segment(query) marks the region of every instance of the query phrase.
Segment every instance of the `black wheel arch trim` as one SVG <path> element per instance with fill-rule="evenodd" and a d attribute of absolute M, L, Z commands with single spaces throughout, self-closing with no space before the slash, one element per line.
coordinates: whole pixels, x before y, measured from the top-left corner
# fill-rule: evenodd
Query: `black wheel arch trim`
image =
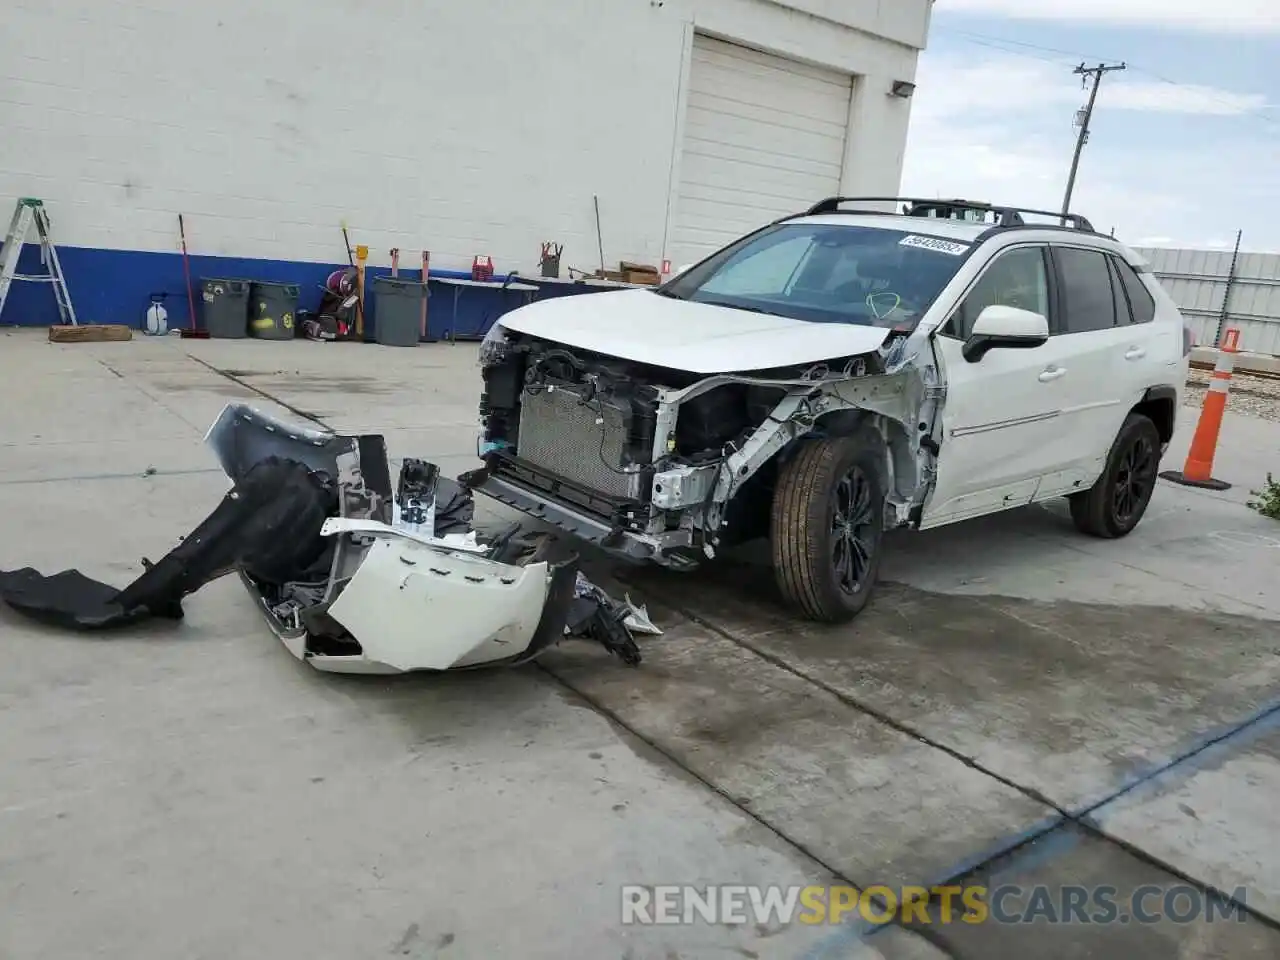
<path fill-rule="evenodd" d="M 1177 391 L 1175 387 L 1171 385 L 1159 385 L 1146 388 L 1142 398 L 1142 402 L 1158 400 L 1168 400 L 1172 402 L 1176 405 L 1177 401 Z"/>
<path fill-rule="evenodd" d="M 1172 385 L 1164 384 L 1147 387 L 1136 407 L 1156 403 L 1168 403 L 1170 412 L 1167 424 L 1157 423 L 1157 429 L 1161 432 L 1162 452 L 1171 440 L 1176 429 L 1179 411 L 1177 389 Z"/>

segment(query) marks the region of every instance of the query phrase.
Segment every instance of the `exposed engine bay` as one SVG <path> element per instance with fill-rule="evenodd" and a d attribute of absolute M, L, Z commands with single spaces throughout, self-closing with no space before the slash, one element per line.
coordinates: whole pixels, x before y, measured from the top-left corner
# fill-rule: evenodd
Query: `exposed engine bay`
<path fill-rule="evenodd" d="M 680 567 L 693 565 L 720 549 L 765 534 L 776 471 L 802 437 L 843 432 L 870 419 L 884 436 L 889 456 L 888 526 L 909 523 L 923 500 L 934 469 L 933 412 L 942 392 L 926 387 L 927 376 L 899 360 L 905 340 L 891 340 L 878 352 L 801 366 L 707 376 L 610 357 L 495 326 L 480 350 L 484 390 L 480 405 L 483 470 L 460 478 L 466 485 L 627 558 Z"/>
<path fill-rule="evenodd" d="M 484 539 L 472 529 L 474 506 L 471 492 L 424 460 L 405 460 L 393 492 L 384 439 L 377 435 L 347 436 L 295 427 L 244 405 L 229 405 L 205 437 L 233 486 L 213 512 L 159 562 L 143 561 L 144 573 L 121 590 L 70 569 L 48 577 L 31 568 L 0 572 L 0 596 L 11 608 L 46 623 L 81 631 L 103 631 L 153 619 L 183 620 L 182 599 L 230 572 L 239 576 L 272 632 L 294 656 L 323 671 L 357 673 L 387 673 L 525 664 L 567 636 L 593 640 L 631 665 L 641 660 L 631 631 L 656 633 L 642 608 L 615 602 L 582 575 L 577 554 L 552 534 L 526 531 L 517 524 Z"/>

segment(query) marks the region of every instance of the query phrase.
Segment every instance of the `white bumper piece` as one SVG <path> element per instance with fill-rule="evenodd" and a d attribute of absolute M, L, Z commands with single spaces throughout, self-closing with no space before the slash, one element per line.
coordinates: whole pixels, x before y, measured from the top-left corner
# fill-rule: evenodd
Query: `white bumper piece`
<path fill-rule="evenodd" d="M 380 537 L 367 551 L 357 570 L 327 612 L 360 643 L 363 657 L 309 657 L 313 667 L 335 671 L 369 672 L 436 671 L 482 665 L 519 655 L 530 646 L 547 600 L 549 573 L 546 562 L 514 567 L 469 554 L 439 550 L 400 536 Z"/>

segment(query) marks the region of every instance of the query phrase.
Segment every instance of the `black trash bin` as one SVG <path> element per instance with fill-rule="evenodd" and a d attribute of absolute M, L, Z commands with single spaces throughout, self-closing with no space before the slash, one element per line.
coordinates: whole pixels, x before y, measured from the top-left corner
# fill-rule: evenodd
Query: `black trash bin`
<path fill-rule="evenodd" d="M 299 293 L 298 284 L 254 281 L 250 289 L 249 322 L 251 336 L 261 339 L 274 340 L 289 340 L 296 336 L 296 321 Z"/>
<path fill-rule="evenodd" d="M 372 285 L 376 300 L 375 314 L 373 318 L 376 342 L 383 345 L 396 346 L 416 346 L 420 340 L 422 308 L 423 301 L 429 294 L 426 285 L 419 280 L 388 277 L 374 277 Z"/>
<path fill-rule="evenodd" d="M 249 281 L 231 278 L 202 278 L 202 317 L 205 329 L 212 338 L 244 338 L 248 336 L 248 310 L 250 286 Z"/>

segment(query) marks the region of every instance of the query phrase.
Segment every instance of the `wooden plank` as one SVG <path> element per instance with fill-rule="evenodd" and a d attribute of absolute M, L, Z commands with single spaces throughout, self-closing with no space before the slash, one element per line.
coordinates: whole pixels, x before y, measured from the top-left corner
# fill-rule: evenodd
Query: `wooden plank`
<path fill-rule="evenodd" d="M 132 339 L 132 331 L 129 326 L 117 324 L 105 325 L 54 325 L 49 327 L 49 342 L 59 343 L 109 342 L 128 341 Z"/>

